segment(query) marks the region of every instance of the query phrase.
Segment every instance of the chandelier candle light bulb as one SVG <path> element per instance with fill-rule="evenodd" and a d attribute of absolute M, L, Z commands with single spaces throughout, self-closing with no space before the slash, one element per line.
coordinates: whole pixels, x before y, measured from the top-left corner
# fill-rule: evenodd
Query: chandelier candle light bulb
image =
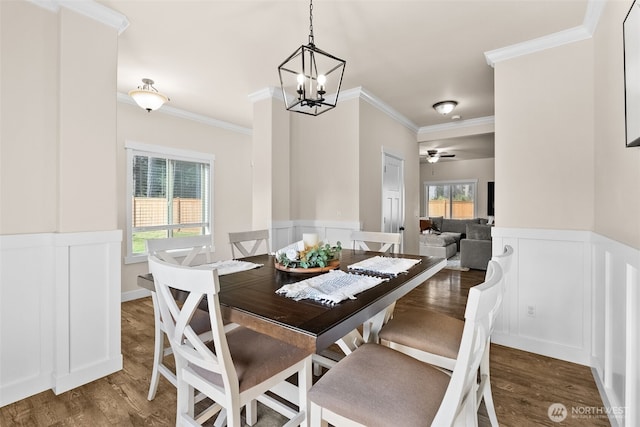
<path fill-rule="evenodd" d="M 318 84 L 317 85 L 317 90 L 320 95 L 323 95 L 325 92 L 326 76 L 321 74 L 319 76 L 318 74 L 317 80 Z"/>

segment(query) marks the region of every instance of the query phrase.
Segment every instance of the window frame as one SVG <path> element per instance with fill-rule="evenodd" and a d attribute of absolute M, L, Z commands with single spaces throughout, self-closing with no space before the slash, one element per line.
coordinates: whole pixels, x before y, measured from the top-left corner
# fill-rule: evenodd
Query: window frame
<path fill-rule="evenodd" d="M 208 224 L 209 224 L 208 230 L 213 242 L 214 229 L 213 225 L 214 211 L 214 170 L 215 156 L 212 154 L 157 145 L 148 144 L 131 141 L 125 141 L 126 159 L 126 189 L 125 193 L 126 201 L 126 248 L 124 262 L 126 264 L 138 263 L 147 261 L 147 253 L 141 254 L 133 254 L 133 211 L 132 213 L 133 205 L 132 201 L 133 197 L 133 159 L 137 155 L 169 159 L 169 160 L 205 163 L 209 165 L 209 179 L 207 196 L 209 200 Z"/>
<path fill-rule="evenodd" d="M 474 207 L 474 218 L 478 218 L 478 179 L 463 179 L 461 180 L 454 180 L 432 181 L 424 181 L 423 186 L 424 202 L 423 207 L 425 214 L 424 216 L 426 217 L 430 216 L 429 211 L 429 186 L 456 185 L 465 184 L 474 185 L 474 195 L 473 199 Z M 452 206 L 452 203 L 449 204 Z"/>

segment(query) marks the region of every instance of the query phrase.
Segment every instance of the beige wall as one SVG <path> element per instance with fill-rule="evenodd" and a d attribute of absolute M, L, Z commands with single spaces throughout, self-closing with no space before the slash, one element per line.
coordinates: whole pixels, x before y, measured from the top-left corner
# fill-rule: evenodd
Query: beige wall
<path fill-rule="evenodd" d="M 424 187 L 425 182 L 469 180 L 477 180 L 477 202 L 476 211 L 478 217 L 487 218 L 487 183 L 494 180 L 494 158 L 486 159 L 465 160 L 446 162 L 440 162 L 433 164 L 423 162 L 420 166 L 420 189 L 419 187 L 421 215 L 426 215 L 426 201 Z M 495 216 L 497 222 L 500 220 L 500 215 Z"/>
<path fill-rule="evenodd" d="M 0 193 L 0 234 L 112 230 L 116 228 L 115 187 L 115 93 L 118 31 L 63 8 L 56 14 L 28 2 L 0 2 L 2 54 L 1 86 Z"/>
<path fill-rule="evenodd" d="M 269 98 L 254 102 L 253 143 L 252 157 L 253 213 L 253 222 L 252 227 L 247 229 L 260 229 L 269 228 L 273 221 L 284 221 L 290 219 L 291 211 L 290 180 L 290 136 L 289 113 L 282 107 L 280 102 L 270 97 Z"/>
<path fill-rule="evenodd" d="M 623 52 L 622 23 L 633 1 L 608 2 L 600 21 L 594 38 L 595 60 L 595 232 L 636 248 L 640 248 L 640 147 L 625 148 Z"/>
<path fill-rule="evenodd" d="M 594 139 L 593 40 L 586 40 L 501 62 L 495 66 L 495 177 L 496 186 L 495 205 L 501 226 L 509 227 L 579 230 L 592 230 L 594 222 Z"/>
<path fill-rule="evenodd" d="M 358 100 L 340 102 L 336 108 L 318 116 L 312 116 L 291 113 L 291 165 L 292 219 L 305 220 L 338 221 L 359 221 L 358 202 Z"/>
<path fill-rule="evenodd" d="M 60 37 L 60 101 L 59 120 L 60 124 L 59 155 L 59 232 L 66 232 L 102 230 L 112 230 L 116 228 L 116 180 L 114 174 L 116 167 L 115 137 L 116 133 L 117 30 L 73 12 L 63 7 L 60 11 L 61 32 Z"/>
<path fill-rule="evenodd" d="M 161 110 L 149 113 L 136 106 L 118 102 L 118 127 L 117 144 L 118 162 L 117 166 L 118 212 L 118 228 L 126 231 L 126 163 L 125 140 L 211 154 L 215 155 L 213 182 L 213 200 L 215 259 L 229 259 L 231 255 L 227 232 L 252 229 L 252 183 L 251 154 L 252 147 L 251 136 L 164 114 Z M 122 272 L 122 292 L 137 290 L 136 275 L 148 272 L 147 263 L 123 265 Z M 126 242 L 123 242 L 122 253 L 126 255 Z"/>
<path fill-rule="evenodd" d="M 383 150 L 404 159 L 405 204 L 404 223 L 405 228 L 404 237 L 404 251 L 408 253 L 418 253 L 419 197 L 419 150 L 415 133 L 370 104 L 364 101 L 360 101 L 359 142 L 359 186 L 360 196 L 359 217 L 363 224 L 363 229 L 369 231 L 380 231 L 382 227 L 382 178 Z"/>

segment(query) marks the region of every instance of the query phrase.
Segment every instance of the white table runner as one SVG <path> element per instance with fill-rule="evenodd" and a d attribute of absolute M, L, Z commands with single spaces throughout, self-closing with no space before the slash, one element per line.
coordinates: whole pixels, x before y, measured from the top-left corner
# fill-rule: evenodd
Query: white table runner
<path fill-rule="evenodd" d="M 217 261 L 212 263 L 199 265 L 194 267 L 200 269 L 218 269 L 218 276 L 230 274 L 242 271 L 250 270 L 256 268 L 260 267 L 264 264 L 256 264 L 251 262 L 236 260 L 225 260 L 221 261 Z"/>
<path fill-rule="evenodd" d="M 304 299 L 308 299 L 331 304 L 336 304 L 347 299 L 355 299 L 355 295 L 373 287 L 385 281 L 383 278 L 346 273 L 340 270 L 332 270 L 326 273 L 316 276 L 292 284 L 284 285 L 275 292 L 298 301 Z"/>
<path fill-rule="evenodd" d="M 422 261 L 418 259 L 399 258 L 378 256 L 376 256 L 348 266 L 348 269 L 377 274 L 396 276 L 402 273 L 406 273 L 411 268 Z"/>

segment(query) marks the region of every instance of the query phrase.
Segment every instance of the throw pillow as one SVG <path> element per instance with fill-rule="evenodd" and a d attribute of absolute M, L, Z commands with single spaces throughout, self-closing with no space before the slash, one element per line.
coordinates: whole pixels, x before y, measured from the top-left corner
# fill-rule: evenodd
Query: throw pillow
<path fill-rule="evenodd" d="M 443 218 L 442 216 L 438 217 L 429 217 L 429 219 L 431 222 L 431 229 L 436 231 L 440 231 L 442 230 L 442 226 Z"/>
<path fill-rule="evenodd" d="M 420 219 L 420 232 L 431 229 L 432 225 L 431 221 L 426 219 Z"/>
<path fill-rule="evenodd" d="M 466 238 L 476 240 L 491 240 L 491 226 L 487 225 L 479 224 L 466 224 Z"/>

